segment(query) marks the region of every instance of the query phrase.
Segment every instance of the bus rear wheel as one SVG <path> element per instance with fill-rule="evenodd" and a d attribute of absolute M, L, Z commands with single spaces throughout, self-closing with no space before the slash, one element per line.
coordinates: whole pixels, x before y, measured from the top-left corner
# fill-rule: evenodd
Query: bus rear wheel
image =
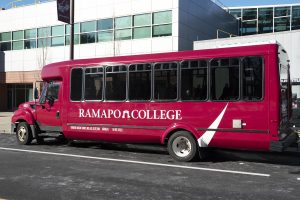
<path fill-rule="evenodd" d="M 172 135 L 171 136 L 168 141 L 168 151 L 171 156 L 176 160 L 178 161 L 187 162 L 191 161 L 196 158 L 197 154 L 198 148 L 196 141 L 192 135 L 189 132 L 185 131 L 180 131 L 176 132 Z"/>
<path fill-rule="evenodd" d="M 23 145 L 27 145 L 31 143 L 32 139 L 33 139 L 32 136 L 31 130 L 29 126 L 26 122 L 20 122 L 17 127 L 16 135 L 18 143 Z"/>

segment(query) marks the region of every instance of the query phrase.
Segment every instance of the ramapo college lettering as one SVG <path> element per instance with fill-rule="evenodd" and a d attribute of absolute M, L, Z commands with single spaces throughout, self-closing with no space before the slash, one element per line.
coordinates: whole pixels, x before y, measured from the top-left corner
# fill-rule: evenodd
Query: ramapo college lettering
<path fill-rule="evenodd" d="M 116 110 L 109 109 L 105 110 L 97 109 L 79 109 L 79 117 L 82 118 L 102 118 L 107 119 L 111 118 L 120 119 L 143 119 L 152 120 L 150 119 L 159 120 L 182 120 L 181 114 L 181 110 L 131 110 L 133 111 L 125 110 L 120 110 L 116 109 Z"/>

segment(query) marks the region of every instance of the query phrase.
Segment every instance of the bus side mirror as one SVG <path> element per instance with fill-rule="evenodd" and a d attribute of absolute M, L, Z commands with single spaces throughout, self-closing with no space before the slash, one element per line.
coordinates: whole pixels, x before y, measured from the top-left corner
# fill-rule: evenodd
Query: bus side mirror
<path fill-rule="evenodd" d="M 34 99 L 39 99 L 38 89 L 36 87 L 34 90 Z"/>

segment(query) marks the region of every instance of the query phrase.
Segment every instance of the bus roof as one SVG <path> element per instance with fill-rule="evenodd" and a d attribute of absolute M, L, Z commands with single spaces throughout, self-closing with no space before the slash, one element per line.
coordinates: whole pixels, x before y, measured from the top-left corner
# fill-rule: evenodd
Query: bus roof
<path fill-rule="evenodd" d="M 278 44 L 260 44 L 256 45 L 232 47 L 201 50 L 194 50 L 174 52 L 161 53 L 149 54 L 133 55 L 125 56 L 105 57 L 101 58 L 79 59 L 60 62 L 49 64 L 43 67 L 41 74 L 41 78 L 46 81 L 49 80 L 59 79 L 63 79 L 63 73 L 67 68 L 74 67 L 96 66 L 115 65 L 140 63 L 144 63 L 179 61 L 189 59 L 207 59 L 219 57 L 235 57 L 256 55 L 260 55 L 273 52 L 277 52 L 277 48 Z"/>

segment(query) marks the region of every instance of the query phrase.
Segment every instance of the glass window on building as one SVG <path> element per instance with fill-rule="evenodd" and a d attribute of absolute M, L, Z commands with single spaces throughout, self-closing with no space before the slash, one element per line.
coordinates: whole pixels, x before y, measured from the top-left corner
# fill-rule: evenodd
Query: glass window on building
<path fill-rule="evenodd" d="M 37 29 L 33 28 L 35 29 L 28 29 L 24 31 L 24 38 L 27 39 L 36 38 L 37 34 Z"/>
<path fill-rule="evenodd" d="M 290 29 L 290 17 L 284 17 L 282 18 L 275 18 L 274 21 L 274 31 L 276 32 L 285 31 L 289 31 Z"/>
<path fill-rule="evenodd" d="M 172 34 L 172 25 L 170 24 L 166 25 L 162 25 L 156 26 L 153 27 L 153 37 L 169 36 L 173 35 Z"/>
<path fill-rule="evenodd" d="M 75 23 L 74 26 L 74 33 L 76 34 L 80 33 L 80 24 L 79 23 Z M 70 33 L 70 26 L 68 23 L 66 26 L 65 32 L 68 36 Z"/>
<path fill-rule="evenodd" d="M 172 11 L 165 11 L 161 12 L 153 13 L 153 24 L 157 24 L 172 23 Z"/>
<path fill-rule="evenodd" d="M 85 22 L 81 23 L 81 30 L 79 31 L 84 32 L 91 32 L 96 31 L 96 21 L 88 21 L 90 22 Z"/>
<path fill-rule="evenodd" d="M 257 19 L 257 8 L 251 8 L 247 9 L 243 9 L 243 15 L 242 19 L 245 20 L 252 20 Z"/>
<path fill-rule="evenodd" d="M 242 13 L 241 9 L 231 9 L 230 8 L 229 13 L 235 17 L 236 18 L 240 18 L 241 16 L 241 11 Z"/>
<path fill-rule="evenodd" d="M 78 34 L 75 34 L 74 37 L 74 43 L 75 45 L 79 44 L 79 40 L 80 38 Z M 66 45 L 70 45 L 70 36 L 66 36 Z"/>
<path fill-rule="evenodd" d="M 20 50 L 24 48 L 24 42 L 22 41 L 16 41 L 14 42 L 13 43 L 13 50 Z"/>
<path fill-rule="evenodd" d="M 271 7 L 269 8 L 258 8 L 258 33 L 268 33 L 273 32 L 273 8 Z"/>
<path fill-rule="evenodd" d="M 128 28 L 132 26 L 132 17 L 130 16 L 125 16 L 127 17 L 123 17 L 115 18 L 115 28 L 119 29 L 124 28 Z"/>
<path fill-rule="evenodd" d="M 127 40 L 131 39 L 132 31 L 132 29 L 124 29 L 120 30 L 116 30 L 115 33 L 115 40 Z"/>
<path fill-rule="evenodd" d="M 151 14 L 143 14 L 139 15 L 135 15 L 133 18 L 134 27 L 135 26 L 147 26 L 151 25 Z"/>
<path fill-rule="evenodd" d="M 275 16 L 274 14 L 275 17 L 288 16 L 290 15 L 290 7 L 276 7 L 274 8 L 275 12 Z"/>
<path fill-rule="evenodd" d="M 51 40 L 51 46 L 63 46 L 65 41 L 65 37 L 63 36 L 59 36 L 61 37 L 52 37 Z"/>
<path fill-rule="evenodd" d="M 0 33 L 0 41 L 10 41 L 12 37 L 11 36 L 11 32 L 3 32 L 5 33 Z"/>
<path fill-rule="evenodd" d="M 134 39 L 149 38 L 151 37 L 151 27 L 137 27 L 139 28 L 134 28 L 133 31 L 133 37 Z"/>
<path fill-rule="evenodd" d="M 3 51 L 7 51 L 11 50 L 11 42 L 3 42 L 1 43 L 0 44 L 0 50 Z"/>
<path fill-rule="evenodd" d="M 23 30 L 21 31 L 14 31 L 13 34 L 13 40 L 20 40 L 24 39 L 24 31 Z"/>
<path fill-rule="evenodd" d="M 293 6 L 292 9 L 292 30 L 295 30 L 300 29 L 300 6 Z"/>
<path fill-rule="evenodd" d="M 242 35 L 249 35 L 256 34 L 257 32 L 257 21 L 255 20 L 253 21 L 246 21 L 242 22 Z"/>
<path fill-rule="evenodd" d="M 32 40 L 25 40 L 24 43 L 24 48 L 27 49 L 32 49 L 36 48 L 36 40 L 34 39 L 30 39 Z"/>
<path fill-rule="evenodd" d="M 85 34 L 81 34 L 80 37 L 80 44 L 95 43 L 96 41 L 96 33 L 83 33 Z"/>
<path fill-rule="evenodd" d="M 43 28 L 38 28 L 38 36 L 39 38 L 44 37 L 49 37 L 51 34 L 51 28 L 49 27 L 45 27 Z"/>
<path fill-rule="evenodd" d="M 65 31 L 64 30 L 64 25 L 60 25 L 58 26 L 52 26 L 51 29 L 51 35 L 54 36 L 63 36 Z"/>
<path fill-rule="evenodd" d="M 38 39 L 38 48 L 40 48 L 49 47 L 51 44 L 51 38 L 40 38 L 42 39 Z"/>
<path fill-rule="evenodd" d="M 112 41 L 113 39 L 113 31 L 111 30 L 109 31 L 102 31 L 98 32 L 98 40 L 96 41 L 101 42 Z"/>
<path fill-rule="evenodd" d="M 106 30 L 113 29 L 113 18 L 109 18 L 107 19 L 102 19 L 97 21 L 97 30 Z"/>

